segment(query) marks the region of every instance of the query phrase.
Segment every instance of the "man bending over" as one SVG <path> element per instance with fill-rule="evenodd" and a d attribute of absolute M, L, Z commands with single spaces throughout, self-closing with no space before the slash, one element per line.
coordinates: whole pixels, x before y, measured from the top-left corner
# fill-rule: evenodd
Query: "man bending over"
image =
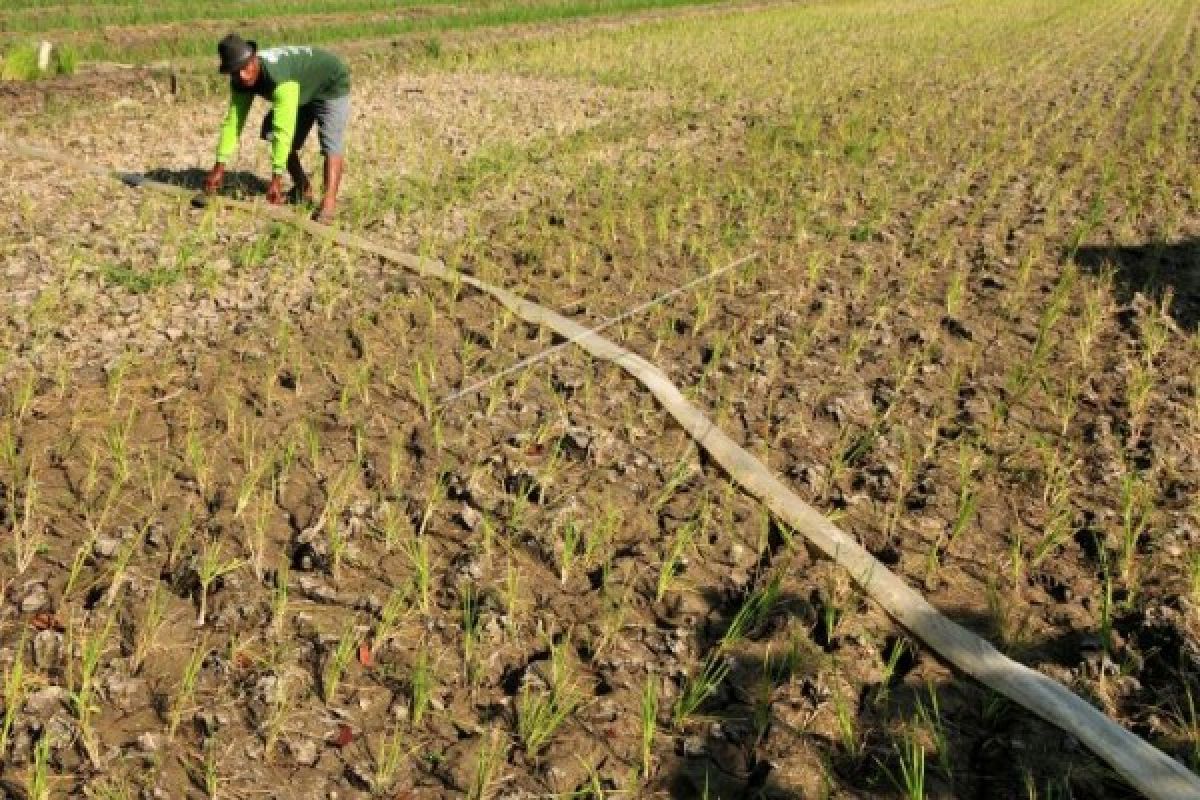
<path fill-rule="evenodd" d="M 297 156 L 315 121 L 324 162 L 324 197 L 312 217 L 319 222 L 330 223 L 335 215 L 337 195 L 344 165 L 344 135 L 350 112 L 349 92 L 350 78 L 346 65 L 334 54 L 318 48 L 303 46 L 276 47 L 259 52 L 254 41 L 246 41 L 236 34 L 229 34 L 218 43 L 221 73 L 230 75 L 231 101 L 220 135 L 215 164 L 206 178 L 205 192 L 214 193 L 221 187 L 226 164 L 234 152 L 254 97 L 261 96 L 274 105 L 262 123 L 262 138 L 271 142 L 272 177 L 266 193 L 266 200 L 275 205 L 283 202 L 282 176 L 285 168 L 292 180 L 294 200 L 314 200 L 313 188 Z"/>

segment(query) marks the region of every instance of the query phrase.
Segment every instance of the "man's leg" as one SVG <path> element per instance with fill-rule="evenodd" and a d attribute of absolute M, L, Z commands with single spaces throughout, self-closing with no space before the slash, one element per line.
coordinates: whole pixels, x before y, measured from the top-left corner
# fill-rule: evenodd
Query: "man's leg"
<path fill-rule="evenodd" d="M 317 108 L 318 133 L 322 152 L 325 158 L 323 175 L 324 179 L 324 193 L 320 208 L 314 215 L 315 219 L 325 222 L 331 221 L 336 211 L 337 198 L 344 169 L 344 136 L 350 113 L 349 95 L 324 101 Z"/>
<path fill-rule="evenodd" d="M 324 194 L 319 214 L 321 218 L 332 218 L 336 210 L 336 201 L 344 166 L 344 155 L 325 155 L 323 175 L 324 183 Z"/>

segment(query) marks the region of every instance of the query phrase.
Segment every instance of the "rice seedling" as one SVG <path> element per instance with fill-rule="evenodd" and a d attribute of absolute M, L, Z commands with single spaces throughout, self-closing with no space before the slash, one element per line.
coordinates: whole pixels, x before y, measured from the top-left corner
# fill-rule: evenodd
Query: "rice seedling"
<path fill-rule="evenodd" d="M 897 668 L 909 645 L 904 638 L 897 638 L 891 647 L 886 648 L 886 653 L 882 667 L 882 671 L 878 690 L 875 695 L 874 700 L 876 707 L 883 707 L 887 705 L 892 683 L 896 675 Z"/>
<path fill-rule="evenodd" d="M 716 693 L 729 674 L 731 668 L 725 657 L 720 655 L 711 655 L 704 663 L 698 672 L 688 678 L 675 702 L 672 713 L 673 725 L 680 730 L 692 718 L 705 702 Z"/>
<path fill-rule="evenodd" d="M 850 758 L 857 760 L 862 756 L 865 744 L 860 735 L 852 707 L 840 691 L 835 691 L 832 696 L 833 707 L 840 744 L 843 750 Z"/>
<path fill-rule="evenodd" d="M 423 644 L 417 654 L 409 675 L 410 711 L 410 717 L 413 727 L 419 727 L 430 706 L 434 685 L 434 678 L 433 665 L 428 651 Z"/>
<path fill-rule="evenodd" d="M 29 770 L 25 790 L 29 800 L 47 800 L 51 797 L 50 776 L 51 741 L 48 736 L 43 735 L 37 739 L 33 747 L 33 762 Z"/>
<path fill-rule="evenodd" d="M 978 503 L 978 492 L 975 475 L 981 457 L 973 444 L 965 444 L 960 447 L 958 467 L 959 471 L 958 492 L 954 519 L 949 534 L 949 542 L 953 543 L 974 520 Z"/>
<path fill-rule="evenodd" d="M 206 540 L 196 562 L 196 579 L 199 584 L 198 599 L 199 608 L 196 623 L 197 628 L 205 626 L 207 621 L 208 599 L 211 588 L 218 579 L 241 568 L 246 563 L 242 560 L 233 558 L 229 559 L 223 558 L 221 541 Z"/>
<path fill-rule="evenodd" d="M 518 737 L 529 757 L 535 760 L 560 727 L 582 702 L 582 697 L 577 691 L 569 687 L 545 691 L 526 685 L 518 695 L 516 709 L 516 728 Z"/>
<path fill-rule="evenodd" d="M 718 645 L 718 649 L 728 651 L 750 633 L 765 623 L 779 599 L 781 591 L 781 575 L 777 572 L 771 576 L 764 586 L 750 593 L 731 620 Z"/>
<path fill-rule="evenodd" d="M 383 737 L 377 746 L 373 757 L 374 761 L 373 787 L 375 791 L 380 792 L 389 790 L 396 780 L 398 772 L 407 753 L 405 747 L 405 738 L 400 724 L 396 723 L 389 734 Z"/>
<path fill-rule="evenodd" d="M 190 711 L 195 697 L 197 681 L 201 670 L 210 653 L 206 641 L 202 641 L 192 651 L 181 673 L 170 708 L 167 721 L 167 739 L 173 739 L 180 723 L 186 713 Z"/>
<path fill-rule="evenodd" d="M 28 687 L 29 679 L 25 672 L 25 655 L 26 639 L 23 634 L 17 643 L 14 659 L 4 678 L 3 687 L 4 712 L 0 722 L 0 753 L 7 752 L 7 746 L 19 709 L 23 706 Z"/>
<path fill-rule="evenodd" d="M 331 649 L 327 652 L 321 676 L 322 699 L 328 704 L 336 702 L 337 692 L 345 675 L 346 670 L 354 655 L 358 642 L 358 635 L 353 620 L 347 624 Z"/>
<path fill-rule="evenodd" d="M 276 637 L 283 635 L 288 614 L 289 600 L 290 561 L 284 556 L 279 561 L 274 571 L 270 585 L 270 599 L 271 627 Z"/>
<path fill-rule="evenodd" d="M 651 674 L 647 676 L 641 696 L 640 715 L 641 747 L 641 759 L 639 775 L 642 781 L 650 780 L 652 767 L 652 753 L 657 727 L 659 704 L 657 682 L 657 677 Z"/>
<path fill-rule="evenodd" d="M 908 800 L 924 800 L 926 793 L 925 749 L 911 733 L 902 737 L 902 742 L 898 749 L 900 776 L 899 780 L 893 779 Z"/>
<path fill-rule="evenodd" d="M 479 665 L 477 659 L 477 650 L 481 624 L 479 600 L 472 585 L 468 583 L 461 588 L 461 621 L 463 640 L 463 654 L 464 672 L 469 686 L 474 688 L 479 680 Z"/>
<path fill-rule="evenodd" d="M 1139 544 L 1149 527 L 1152 505 L 1151 489 L 1139 474 L 1131 470 L 1126 472 L 1121 478 L 1120 489 L 1120 512 L 1121 528 L 1119 566 L 1122 577 L 1128 582 L 1133 581 Z"/>
<path fill-rule="evenodd" d="M 486 734 L 477 756 L 473 776 L 466 792 L 467 800 L 484 800 L 491 795 L 493 787 L 497 779 L 497 771 L 504 762 L 507 754 L 507 738 L 494 730 Z"/>
<path fill-rule="evenodd" d="M 939 768 L 944 779 L 953 783 L 954 777 L 952 758 L 950 747 L 949 732 L 941 713 L 937 687 L 931 683 L 927 685 L 928 702 L 917 700 L 917 716 L 918 720 L 932 741 Z"/>
<path fill-rule="evenodd" d="M 559 569 L 560 583 L 565 586 L 572 568 L 580 556 L 580 550 L 582 546 L 581 533 L 574 520 L 568 519 L 559 526 L 561 530 L 561 551 Z"/>
<path fill-rule="evenodd" d="M 145 663 L 147 658 L 157 646 L 160 632 L 167 620 L 168 594 L 161 584 L 156 584 L 146 601 L 140 620 L 135 629 L 133 648 L 130 657 L 130 672 L 137 674 Z"/>
<path fill-rule="evenodd" d="M 428 537 L 422 535 L 413 539 L 405 546 L 406 554 L 413 571 L 412 583 L 418 610 L 425 615 L 430 612 L 432 577 L 432 570 L 430 549 Z"/>
<path fill-rule="evenodd" d="M 34 478 L 34 462 L 31 458 L 24 482 L 24 491 L 19 520 L 14 520 L 11 529 L 10 547 L 17 575 L 23 575 L 32 567 L 35 559 L 45 544 L 44 523 L 37 515 L 39 496 L 38 482 Z M 15 486 L 10 491 L 9 508 L 16 510 Z"/>
<path fill-rule="evenodd" d="M 97 674 L 108 645 L 114 618 L 108 614 L 99 630 L 85 631 L 83 623 L 74 621 L 68 626 L 67 659 L 67 676 L 68 692 L 72 711 L 79 723 L 81 739 L 90 756 L 94 759 L 97 755 L 95 733 L 92 723 L 94 716 L 100 709 L 97 696 Z M 73 654 L 78 651 L 78 665 L 76 665 Z"/>
<path fill-rule="evenodd" d="M 263 760 L 269 764 L 273 758 L 278 742 L 282 734 L 293 703 L 292 678 L 285 669 L 276 672 L 274 686 L 268 700 L 267 708 L 260 729 L 263 742 Z"/>
<path fill-rule="evenodd" d="M 682 573 L 687 552 L 692 548 L 694 539 L 697 533 L 698 524 L 693 521 L 679 527 L 669 544 L 667 552 L 660 570 L 656 588 L 656 600 L 661 602 L 669 591 L 675 586 L 678 576 Z"/>

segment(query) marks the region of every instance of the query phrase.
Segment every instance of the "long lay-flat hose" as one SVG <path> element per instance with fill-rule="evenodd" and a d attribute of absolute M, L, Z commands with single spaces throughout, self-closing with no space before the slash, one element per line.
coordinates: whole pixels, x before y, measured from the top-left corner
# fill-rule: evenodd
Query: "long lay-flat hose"
<path fill-rule="evenodd" d="M 548 328 L 594 356 L 618 365 L 654 394 L 663 407 L 739 485 L 850 574 L 863 590 L 902 626 L 955 667 L 1077 738 L 1145 796 L 1154 800 L 1200 800 L 1200 777 L 1122 726 L 1059 683 L 1003 655 L 987 641 L 947 618 L 853 539 L 798 496 L 769 471 L 765 465 L 732 440 L 684 397 L 657 366 L 568 318 L 506 290 L 446 267 L 443 263 L 394 250 L 352 233 L 318 223 L 284 209 L 213 196 L 212 203 L 287 222 L 320 237 L 380 257 L 418 274 L 467 285 L 489 295 L 527 322 Z M 80 165 L 57 154 L 0 138 L 0 146 L 17 155 L 61 163 L 122 180 L 126 184 L 188 196 L 193 193 L 180 187 L 90 165 Z"/>

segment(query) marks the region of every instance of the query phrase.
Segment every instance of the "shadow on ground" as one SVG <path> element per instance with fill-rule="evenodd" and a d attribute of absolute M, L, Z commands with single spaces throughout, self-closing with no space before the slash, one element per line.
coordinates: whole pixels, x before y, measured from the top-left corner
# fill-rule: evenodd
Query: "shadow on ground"
<path fill-rule="evenodd" d="M 177 170 L 158 168 L 144 173 L 141 177 L 148 180 L 152 180 L 194 190 L 202 189 L 208 173 L 206 169 L 196 168 Z M 269 182 L 254 173 L 243 171 L 226 171 L 222 191 L 237 196 L 245 194 L 252 195 L 265 193 Z"/>
<path fill-rule="evenodd" d="M 781 596 L 769 616 L 743 637 L 752 646 L 791 637 L 792 654 L 784 648 L 766 649 L 765 657 L 738 652 L 724 681 L 701 710 L 702 722 L 683 737 L 674 762 L 659 778 L 658 788 L 676 800 L 697 798 L 805 800 L 811 797 L 898 798 L 912 796 L 903 789 L 902 736 L 898 731 L 915 719 L 930 719 L 934 695 L 945 735 L 941 748 L 926 741 L 924 795 L 931 798 L 1010 798 L 1049 797 L 1121 800 L 1140 796 L 1074 739 L 1038 717 L 967 678 L 933 681 L 924 672 L 944 675 L 933 653 L 903 635 L 868 644 L 827 632 L 821 597 Z M 1133 697 L 1142 706 L 1161 707 L 1164 692 L 1180 693 L 1180 679 L 1198 689 L 1200 684 L 1180 677 L 1189 671 L 1155 643 L 1139 639 L 1143 621 L 1140 614 L 1115 623 L 1130 649 L 1113 654 L 1118 661 L 1130 656 L 1142 659 L 1141 682 Z M 1007 652 L 1028 667 L 1051 666 L 1061 675 L 1117 668 L 1100 647 L 1095 631 L 1071 631 L 1057 638 L 1022 641 Z M 866 682 L 856 697 L 841 698 L 829 677 L 841 667 L 850 675 L 858 663 L 876 659 L 895 664 L 889 678 Z M 721 636 L 743 600 L 715 595 L 709 598 L 717 607 L 735 609 L 699 635 L 707 652 L 715 653 Z M 947 611 L 950 619 L 995 642 L 994 620 L 975 611 Z M 1133 729 L 1181 760 L 1196 756 L 1195 746 L 1134 725 Z M 779 703 L 802 708 L 808 720 L 826 720 L 803 728 L 782 719 Z M 832 720 L 840 714 L 850 718 L 857 744 L 850 747 Z M 1156 659 L 1162 671 L 1147 669 Z"/>
<path fill-rule="evenodd" d="M 1134 246 L 1082 246 L 1075 253 L 1075 261 L 1086 270 L 1097 273 L 1106 268 L 1114 269 L 1115 285 L 1120 303 L 1128 303 L 1137 292 L 1150 297 L 1159 297 L 1169 289 L 1174 295 L 1170 310 L 1177 324 L 1188 333 L 1195 332 L 1200 324 L 1200 239 L 1190 239 L 1174 243 L 1151 243 Z"/>

